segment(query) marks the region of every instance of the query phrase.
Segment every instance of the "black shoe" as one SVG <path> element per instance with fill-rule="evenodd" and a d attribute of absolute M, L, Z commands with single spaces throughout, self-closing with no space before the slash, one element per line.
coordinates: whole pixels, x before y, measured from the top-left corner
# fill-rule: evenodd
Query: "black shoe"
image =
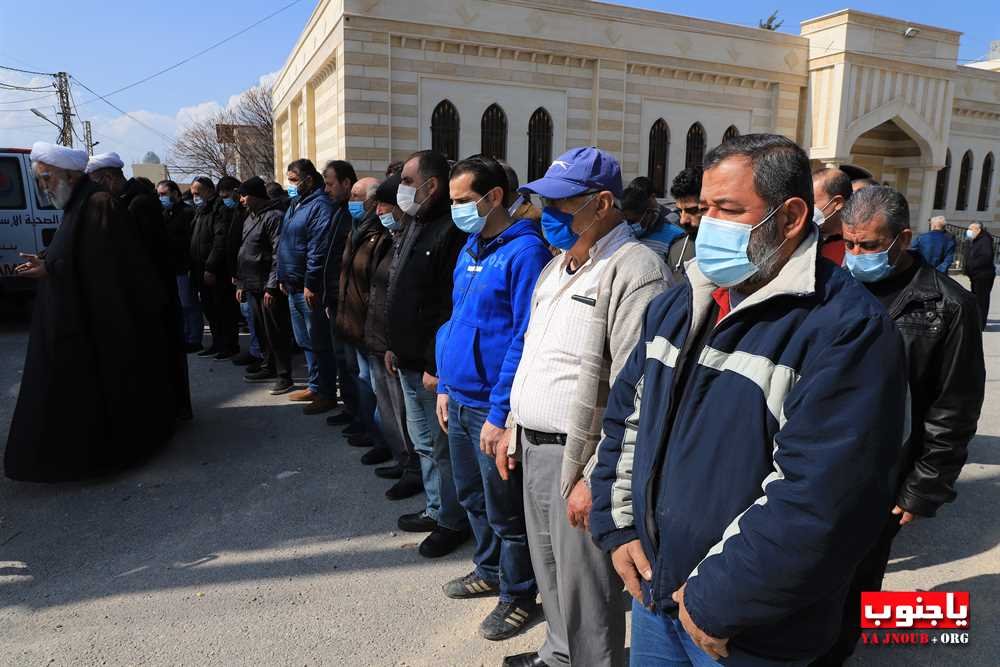
<path fill-rule="evenodd" d="M 348 437 L 348 444 L 353 447 L 372 447 L 374 444 L 371 438 L 366 433 L 361 435 L 353 435 Z"/>
<path fill-rule="evenodd" d="M 188 354 L 200 352 L 205 348 L 199 343 L 186 343 L 184 346 L 184 351 Z"/>
<path fill-rule="evenodd" d="M 404 474 L 400 480 L 386 491 L 385 495 L 388 500 L 401 500 L 415 496 L 423 492 L 424 489 L 422 480 L 418 474 Z"/>
<path fill-rule="evenodd" d="M 219 353 L 218 349 L 213 346 L 203 349 L 195 356 L 202 357 L 214 357 Z"/>
<path fill-rule="evenodd" d="M 537 652 L 523 653 L 505 657 L 503 663 L 503 667 L 547 667 L 546 663 L 540 659 Z"/>
<path fill-rule="evenodd" d="M 539 616 L 539 607 L 535 599 L 523 599 L 506 602 L 500 601 L 492 612 L 483 620 L 479 628 L 480 635 L 489 641 L 500 641 L 508 639 L 519 633 L 533 622 Z"/>
<path fill-rule="evenodd" d="M 378 478 L 397 480 L 402 478 L 405 470 L 398 464 L 394 464 L 394 465 L 376 468 L 374 469 L 374 473 Z"/>
<path fill-rule="evenodd" d="M 437 527 L 437 522 L 427 515 L 425 511 L 421 511 L 403 515 L 397 521 L 398 528 L 405 532 L 414 532 L 414 533 L 434 531 Z"/>
<path fill-rule="evenodd" d="M 448 582 L 443 586 L 443 590 L 446 596 L 453 599 L 465 599 L 497 595 L 499 592 L 499 583 L 486 581 L 473 571 L 467 575 L 452 580 Z"/>
<path fill-rule="evenodd" d="M 353 436 L 367 433 L 364 425 L 357 421 L 356 421 L 352 415 L 352 420 L 346 428 L 342 432 L 344 436 Z"/>
<path fill-rule="evenodd" d="M 387 449 L 379 448 L 373 448 L 367 452 L 361 457 L 360 462 L 364 465 L 374 465 L 384 463 L 392 458 L 391 452 Z"/>
<path fill-rule="evenodd" d="M 247 373 L 256 373 L 260 371 L 263 367 L 259 360 L 245 366 L 245 368 Z"/>
<path fill-rule="evenodd" d="M 230 360 L 235 366 L 244 366 L 259 365 L 260 360 L 248 352 L 237 355 Z"/>
<path fill-rule="evenodd" d="M 255 371 L 248 368 L 243 380 L 249 383 L 266 382 L 277 378 L 276 370 L 264 367 L 262 367 Z"/>
<path fill-rule="evenodd" d="M 452 530 L 438 525 L 421 543 L 418 550 L 420 554 L 426 558 L 435 558 L 442 557 L 454 551 L 467 541 L 470 535 L 469 530 Z"/>
<path fill-rule="evenodd" d="M 354 417 L 348 413 L 342 411 L 326 418 L 326 423 L 331 426 L 340 426 L 348 424 L 354 421 Z"/>
<path fill-rule="evenodd" d="M 286 378 L 278 378 L 272 387 L 268 392 L 272 395 L 280 395 L 285 394 L 293 390 L 295 386 L 293 381 L 289 378 L 285 377 Z"/>
<path fill-rule="evenodd" d="M 233 349 L 228 349 L 220 351 L 214 356 L 214 361 L 225 361 L 231 359 L 239 353 L 239 348 Z"/>

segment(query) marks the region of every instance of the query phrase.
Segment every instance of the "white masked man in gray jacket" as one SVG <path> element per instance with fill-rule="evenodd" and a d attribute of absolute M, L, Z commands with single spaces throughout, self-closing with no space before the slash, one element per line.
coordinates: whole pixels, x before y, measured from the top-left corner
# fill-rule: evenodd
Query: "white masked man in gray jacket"
<path fill-rule="evenodd" d="M 607 556 L 596 547 L 585 528 L 592 500 L 586 478 L 600 437 L 601 421 L 611 384 L 638 340 L 646 305 L 670 285 L 669 273 L 661 258 L 635 239 L 620 210 L 622 185 L 619 165 L 613 157 L 594 147 L 572 149 L 553 162 L 544 177 L 522 187 L 520 191 L 540 195 L 544 207 L 541 224 L 548 243 L 564 251 L 552 260 L 540 274 L 533 296 L 530 320 L 524 336 L 523 352 L 512 388 L 509 447 L 501 445 L 495 453 L 501 476 L 522 463 L 528 543 L 548 626 L 546 641 L 538 652 L 509 656 L 503 664 L 514 667 L 624 664 L 625 612 L 621 583 Z"/>

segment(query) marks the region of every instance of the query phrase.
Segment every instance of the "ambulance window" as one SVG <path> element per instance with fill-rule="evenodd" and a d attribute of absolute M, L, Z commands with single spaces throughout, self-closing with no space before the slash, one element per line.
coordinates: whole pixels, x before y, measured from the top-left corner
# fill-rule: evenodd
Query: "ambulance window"
<path fill-rule="evenodd" d="M 25 188 L 21 172 L 19 159 L 15 157 L 0 157 L 0 210 L 22 210 L 26 208 Z"/>

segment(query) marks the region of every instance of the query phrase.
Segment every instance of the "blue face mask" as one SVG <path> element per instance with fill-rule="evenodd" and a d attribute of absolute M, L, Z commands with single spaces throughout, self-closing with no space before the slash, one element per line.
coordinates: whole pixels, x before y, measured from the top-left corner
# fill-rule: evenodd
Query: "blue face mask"
<path fill-rule="evenodd" d="M 390 211 L 379 216 L 382 225 L 389 231 L 395 231 L 401 227 L 402 223 L 395 219 L 392 212 Z"/>
<path fill-rule="evenodd" d="M 877 282 L 889 276 L 893 270 L 893 266 L 889 261 L 889 251 L 898 239 L 898 235 L 886 250 L 876 253 L 860 254 L 856 255 L 849 252 L 845 253 L 845 266 L 855 279 L 867 283 Z"/>
<path fill-rule="evenodd" d="M 965 237 L 969 240 L 973 240 L 975 239 L 975 235 L 973 231 L 974 230 L 968 229 L 965 232 Z"/>
<path fill-rule="evenodd" d="M 758 225 L 752 226 L 735 222 L 720 220 L 706 215 L 702 217 L 696 240 L 695 255 L 699 269 L 712 282 L 720 287 L 728 288 L 742 283 L 759 271 L 759 267 L 750 260 L 747 252 L 752 232 L 768 221 L 781 207 L 773 209 Z M 764 260 L 768 259 L 780 248 L 780 244 Z"/>
<path fill-rule="evenodd" d="M 292 198 L 296 198 L 298 195 L 298 189 L 296 185 L 289 185 L 286 190 L 289 197 Z"/>
<path fill-rule="evenodd" d="M 478 204 L 487 196 L 485 195 L 475 202 L 469 202 L 450 206 L 453 223 L 462 231 L 468 234 L 472 234 L 479 233 L 485 227 L 487 216 L 480 216 L 478 210 Z"/>
<path fill-rule="evenodd" d="M 348 202 L 348 208 L 353 220 L 357 221 L 364 217 L 365 212 L 364 209 L 364 202 L 358 201 Z"/>
<path fill-rule="evenodd" d="M 168 196 L 160 196 L 159 198 L 161 205 L 164 209 L 170 209 L 173 205 L 173 200 Z"/>
<path fill-rule="evenodd" d="M 192 201 L 193 205 L 196 207 L 200 207 L 205 203 L 203 198 L 199 196 L 193 196 Z"/>
<path fill-rule="evenodd" d="M 234 199 L 230 198 L 224 198 L 223 203 L 226 207 L 231 209 L 236 207 L 237 203 Z"/>
<path fill-rule="evenodd" d="M 549 244 L 561 250 L 568 250 L 574 246 L 580 235 L 572 230 L 572 224 L 574 217 L 594 199 L 598 193 L 594 193 L 591 197 L 572 213 L 567 213 L 551 206 L 544 207 L 542 212 L 541 223 L 544 237 Z"/>

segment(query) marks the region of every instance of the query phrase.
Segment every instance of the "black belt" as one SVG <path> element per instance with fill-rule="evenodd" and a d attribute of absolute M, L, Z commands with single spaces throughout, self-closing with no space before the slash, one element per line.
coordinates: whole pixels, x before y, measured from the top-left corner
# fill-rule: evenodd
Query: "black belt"
<path fill-rule="evenodd" d="M 522 427 L 522 430 L 529 443 L 536 445 L 544 445 L 555 444 L 565 446 L 567 438 L 566 434 L 554 433 L 548 433 L 537 431 Z"/>

